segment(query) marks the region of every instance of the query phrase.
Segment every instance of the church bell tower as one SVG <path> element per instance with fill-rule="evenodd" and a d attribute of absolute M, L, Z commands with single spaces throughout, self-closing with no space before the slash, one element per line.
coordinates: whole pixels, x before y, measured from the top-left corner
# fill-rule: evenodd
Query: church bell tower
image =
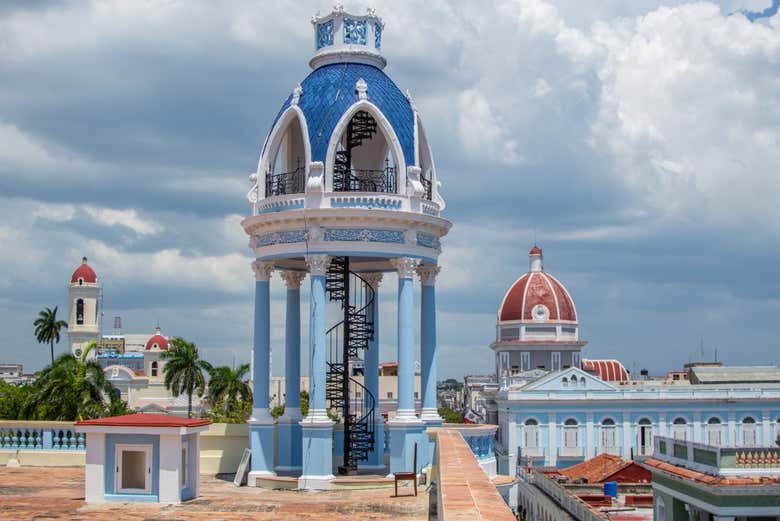
<path fill-rule="evenodd" d="M 100 312 L 99 308 L 100 286 L 96 273 L 87 262 L 87 258 L 83 257 L 82 262 L 73 273 L 69 286 L 69 305 L 68 334 L 71 355 L 79 357 L 90 341 L 98 341 L 100 326 Z"/>

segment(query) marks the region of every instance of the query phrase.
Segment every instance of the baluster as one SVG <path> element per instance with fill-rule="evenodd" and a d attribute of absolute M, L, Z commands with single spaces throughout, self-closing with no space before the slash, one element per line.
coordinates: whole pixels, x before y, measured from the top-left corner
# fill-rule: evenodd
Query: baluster
<path fill-rule="evenodd" d="M 2 429 L 1 431 L 0 429 L 0 447 L 5 448 L 9 448 L 10 446 L 10 439 L 8 433 L 10 432 L 6 429 Z"/>
<path fill-rule="evenodd" d="M 61 430 L 58 430 L 54 431 L 54 439 L 53 448 L 56 449 L 61 449 L 62 432 Z"/>
<path fill-rule="evenodd" d="M 35 444 L 35 448 L 40 450 L 41 448 L 42 450 L 41 430 L 36 428 L 34 432 L 35 436 L 34 440 Z"/>
<path fill-rule="evenodd" d="M 73 432 L 69 430 L 67 432 L 67 448 L 68 450 L 72 450 L 74 449 L 74 445 L 73 443 L 74 439 Z"/>
<path fill-rule="evenodd" d="M 778 452 L 775 450 L 773 450 L 772 461 L 773 466 L 777 466 L 778 464 Z"/>
<path fill-rule="evenodd" d="M 85 449 L 85 434 L 83 433 L 78 433 L 77 442 L 77 449 L 81 450 Z"/>
<path fill-rule="evenodd" d="M 12 443 L 12 448 L 17 449 L 15 448 L 19 448 L 19 433 L 17 430 L 13 430 Z"/>

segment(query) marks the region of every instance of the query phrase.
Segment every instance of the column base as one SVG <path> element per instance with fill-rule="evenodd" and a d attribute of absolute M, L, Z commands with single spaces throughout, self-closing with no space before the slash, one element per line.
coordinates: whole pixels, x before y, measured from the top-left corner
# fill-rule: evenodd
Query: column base
<path fill-rule="evenodd" d="M 443 418 L 440 417 L 436 408 L 423 408 L 421 411 L 420 420 L 426 423 L 426 425 L 431 425 L 437 423 L 439 425 L 443 424 Z"/>
<path fill-rule="evenodd" d="M 423 434 L 425 430 L 425 424 L 418 419 L 411 421 L 403 418 L 400 422 L 395 419 L 387 423 L 389 431 L 390 443 L 390 473 L 403 472 L 414 472 L 419 474 L 421 468 L 428 464 L 425 460 L 428 451 L 424 445 Z M 417 445 L 417 468 L 412 469 L 414 461 L 414 448 L 416 443 Z"/>
<path fill-rule="evenodd" d="M 302 468 L 302 429 L 300 425 L 300 419 L 287 418 L 281 417 L 277 425 L 277 463 L 275 470 L 279 475 L 296 476 L 300 475 Z"/>
<path fill-rule="evenodd" d="M 260 479 L 270 477 L 274 477 L 277 475 L 273 472 L 263 471 L 250 471 L 247 476 L 247 487 L 257 487 L 257 480 Z"/>
<path fill-rule="evenodd" d="M 334 422 L 325 416 L 325 421 L 318 421 L 310 415 L 300 423 L 302 438 L 302 464 L 301 475 L 298 480 L 298 488 L 305 490 L 325 490 L 329 488 L 329 483 L 334 477 L 332 473 L 333 463 L 333 453 L 332 440 Z"/>
<path fill-rule="evenodd" d="M 273 469 L 275 456 L 274 451 L 274 444 L 275 424 L 272 422 L 249 419 L 249 428 L 250 448 L 252 453 L 251 464 L 251 473 L 255 473 L 255 476 L 262 475 L 274 475 Z"/>

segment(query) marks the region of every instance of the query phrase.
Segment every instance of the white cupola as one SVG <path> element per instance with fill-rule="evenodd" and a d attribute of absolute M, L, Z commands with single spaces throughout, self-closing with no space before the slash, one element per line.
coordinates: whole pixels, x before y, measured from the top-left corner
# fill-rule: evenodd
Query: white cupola
<path fill-rule="evenodd" d="M 337 4 L 331 13 L 324 16 L 316 15 L 312 20 L 314 31 L 316 55 L 309 62 L 310 66 L 314 69 L 326 64 L 351 62 L 372 65 L 381 69 L 385 67 L 386 61 L 381 52 L 381 43 L 384 24 L 372 8 L 368 8 L 365 15 L 356 15 L 347 13 L 341 4 Z"/>

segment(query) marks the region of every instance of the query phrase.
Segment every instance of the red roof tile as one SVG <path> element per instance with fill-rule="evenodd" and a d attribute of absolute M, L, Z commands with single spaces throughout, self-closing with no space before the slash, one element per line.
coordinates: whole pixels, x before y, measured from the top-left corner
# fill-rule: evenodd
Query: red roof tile
<path fill-rule="evenodd" d="M 673 475 L 700 483 L 712 486 L 749 486 L 772 485 L 780 485 L 780 478 L 776 477 L 729 477 L 713 476 L 651 458 L 648 458 L 643 463 L 646 467 L 650 467 Z"/>
<path fill-rule="evenodd" d="M 209 425 L 211 421 L 204 419 L 185 418 L 156 414 L 151 414 L 139 413 L 120 416 L 78 421 L 75 425 L 94 426 L 135 427 L 195 427 Z"/>
<path fill-rule="evenodd" d="M 590 483 L 599 483 L 606 477 L 613 474 L 621 468 L 627 463 L 618 456 L 603 453 L 593 458 L 559 471 L 561 475 L 573 480 L 584 478 Z"/>

